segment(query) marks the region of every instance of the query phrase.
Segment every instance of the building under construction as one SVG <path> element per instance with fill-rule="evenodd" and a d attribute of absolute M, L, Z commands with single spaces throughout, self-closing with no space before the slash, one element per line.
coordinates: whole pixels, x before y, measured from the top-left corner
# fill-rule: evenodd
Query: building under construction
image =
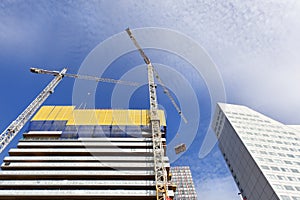
<path fill-rule="evenodd" d="M 0 199 L 7 199 L 131 199 L 156 199 L 156 190 L 155 181 L 151 130 L 150 129 L 149 112 L 145 110 L 88 110 L 76 109 L 72 106 L 43 106 L 31 120 L 28 132 L 24 133 L 16 148 L 10 149 L 9 156 L 5 157 L 0 175 Z M 161 123 L 162 141 L 165 147 L 165 137 L 166 123 L 163 111 L 158 111 Z M 166 156 L 164 165 L 168 174 L 170 165 Z M 170 197 L 174 196 L 171 187 L 168 191 Z"/>

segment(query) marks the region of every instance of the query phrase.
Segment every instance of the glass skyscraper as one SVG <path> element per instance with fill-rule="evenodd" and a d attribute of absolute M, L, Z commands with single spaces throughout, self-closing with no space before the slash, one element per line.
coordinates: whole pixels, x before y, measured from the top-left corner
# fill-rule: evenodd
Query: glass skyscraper
<path fill-rule="evenodd" d="M 300 200 L 300 135 L 299 126 L 288 126 L 270 118 L 245 106 L 218 103 L 217 105 L 212 125 L 219 142 L 219 147 L 235 181 L 244 199 L 251 200 Z"/>

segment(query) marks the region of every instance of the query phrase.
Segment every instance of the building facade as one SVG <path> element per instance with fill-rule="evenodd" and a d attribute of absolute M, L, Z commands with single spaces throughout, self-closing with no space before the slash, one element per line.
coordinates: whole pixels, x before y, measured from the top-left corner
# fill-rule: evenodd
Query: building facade
<path fill-rule="evenodd" d="M 244 199 L 251 200 L 300 200 L 300 135 L 299 126 L 288 126 L 281 123 L 251 109 L 244 106 L 218 103 L 217 105 L 212 125 L 219 142 L 219 147 L 235 181 Z"/>
<path fill-rule="evenodd" d="M 178 187 L 177 188 L 174 195 L 174 200 L 197 200 L 197 193 L 196 193 L 193 181 L 191 172 L 189 166 L 174 166 L 176 167 L 171 167 L 170 169 L 172 176 L 172 183 L 176 185 Z"/>
<path fill-rule="evenodd" d="M 43 106 L 31 120 L 28 130 L 15 148 L 9 149 L 9 156 L 5 157 L 0 172 L 0 199 L 31 199 L 73 199 L 142 199 L 156 199 L 156 192 L 154 170 L 152 137 L 149 122 L 148 110 L 88 110 L 76 109 L 72 106 Z M 162 141 L 165 146 L 166 123 L 163 111 L 159 111 L 162 132 L 163 136 Z M 168 173 L 170 166 L 167 155 L 165 159 L 165 166 Z M 170 188 L 169 195 L 173 197 L 173 192 Z"/>

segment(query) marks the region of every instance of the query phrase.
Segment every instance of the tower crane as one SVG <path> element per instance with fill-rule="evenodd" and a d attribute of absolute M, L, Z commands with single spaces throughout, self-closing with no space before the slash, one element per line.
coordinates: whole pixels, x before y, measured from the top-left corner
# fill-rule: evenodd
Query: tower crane
<path fill-rule="evenodd" d="M 19 132 L 23 128 L 26 123 L 32 116 L 36 112 L 49 96 L 49 95 L 53 93 L 55 88 L 59 84 L 63 77 L 68 77 L 82 79 L 87 80 L 91 80 L 99 82 L 104 82 L 121 84 L 133 86 L 138 86 L 139 84 L 135 82 L 125 81 L 106 78 L 102 78 L 86 75 L 70 74 L 66 73 L 67 69 L 65 68 L 60 71 L 52 71 L 43 69 L 35 68 L 30 68 L 30 72 L 41 74 L 48 74 L 56 76 L 42 91 L 30 104 L 0 135 L 0 154 L 5 148 Z"/>
<path fill-rule="evenodd" d="M 162 87 L 165 93 L 169 98 L 177 111 L 186 124 L 187 121 L 171 95 L 155 70 L 152 64 L 136 40 L 129 28 L 126 31 L 132 41 L 147 65 L 148 77 L 148 87 L 150 99 L 150 123 L 152 134 L 153 147 L 154 167 L 156 186 L 156 196 L 157 200 L 169 200 L 171 199 L 168 194 L 168 185 L 167 172 L 164 166 L 164 156 L 165 154 L 162 142 L 162 134 L 160 128 L 160 119 L 158 113 L 158 107 L 156 91 L 156 85 L 154 81 L 154 77 L 156 78 Z M 66 73 L 67 69 L 65 68 L 60 71 L 53 71 L 36 68 L 30 68 L 30 72 L 41 74 L 49 74 L 55 76 L 54 78 L 43 90 L 30 104 L 0 135 L 0 154 L 5 148 L 24 126 L 26 123 L 39 108 L 54 91 L 57 86 L 64 77 L 79 78 L 77 79 L 91 80 L 99 82 L 104 82 L 122 84 L 133 86 L 139 86 L 139 84 L 135 82 L 125 81 L 106 78 L 100 78 L 87 75 L 70 74 Z"/>
<path fill-rule="evenodd" d="M 158 107 L 156 91 L 156 86 L 154 80 L 154 72 L 156 77 L 158 77 L 158 73 L 154 71 L 154 68 L 150 60 L 146 55 L 143 50 L 140 46 L 129 28 L 127 28 L 126 31 L 130 38 L 142 57 L 144 61 L 147 65 L 148 77 L 148 86 L 150 101 L 150 124 L 152 133 L 153 149 L 154 165 L 154 169 L 156 185 L 156 196 L 157 200 L 167 200 L 171 199 L 168 194 L 168 185 L 167 172 L 164 166 L 164 149 L 162 143 L 162 134 L 160 128 L 160 121 L 158 113 Z M 166 88 L 163 84 L 164 91 L 166 91 Z M 168 95 L 169 93 L 164 92 Z M 175 104 L 177 107 L 179 110 L 178 106 Z M 178 114 L 182 114 L 181 112 Z M 172 102 L 172 97 L 171 100 Z"/>

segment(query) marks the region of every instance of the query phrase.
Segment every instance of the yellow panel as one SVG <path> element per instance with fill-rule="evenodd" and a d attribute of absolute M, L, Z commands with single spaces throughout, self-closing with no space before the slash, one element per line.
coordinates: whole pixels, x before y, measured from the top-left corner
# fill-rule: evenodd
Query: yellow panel
<path fill-rule="evenodd" d="M 124 124 L 124 120 L 126 119 L 122 119 L 122 111 L 120 110 L 113 110 L 112 113 L 112 121 L 113 121 L 112 125 L 122 125 Z"/>
<path fill-rule="evenodd" d="M 165 117 L 164 112 L 163 110 L 159 110 L 158 112 L 160 120 L 161 126 L 166 126 L 166 121 Z"/>
<path fill-rule="evenodd" d="M 142 124 L 142 110 L 139 110 L 138 117 L 139 119 L 138 120 L 139 124 Z"/>
<path fill-rule="evenodd" d="M 134 119 L 133 117 L 134 125 L 141 125 L 141 110 L 133 110 L 134 114 Z"/>
<path fill-rule="evenodd" d="M 139 120 L 140 122 L 140 119 L 136 119 L 138 116 L 139 118 L 138 113 L 140 112 L 136 112 L 139 110 L 129 110 L 129 119 L 128 117 L 129 122 L 133 125 L 139 125 L 140 124 Z"/>
<path fill-rule="evenodd" d="M 136 114 L 135 110 L 129 110 L 129 118 L 128 119 L 131 124 L 135 125 L 136 123 L 136 122 L 135 118 Z"/>
<path fill-rule="evenodd" d="M 97 110 L 97 114 L 98 120 L 97 124 L 104 124 L 105 117 L 105 113 L 106 114 L 104 110 Z"/>
<path fill-rule="evenodd" d="M 127 110 L 122 110 L 120 114 L 121 114 L 120 117 L 120 119 L 118 120 L 122 121 L 122 125 L 128 125 L 126 124 L 131 125 L 132 125 L 132 121 L 130 119 L 130 115 L 129 117 L 130 113 L 129 112 L 131 111 Z"/>
<path fill-rule="evenodd" d="M 140 119 L 142 119 L 142 115 L 141 110 L 136 110 L 135 113 L 135 124 L 139 124 L 140 125 L 142 120 Z"/>
<path fill-rule="evenodd" d="M 141 125 L 147 125 L 147 111 L 145 110 L 141 110 Z"/>
<path fill-rule="evenodd" d="M 51 113 L 55 106 L 44 106 L 39 109 L 39 110 L 34 116 L 31 121 L 46 120 L 50 113 Z"/>
<path fill-rule="evenodd" d="M 48 120 L 55 120 L 56 117 L 60 111 L 62 107 L 58 106 L 55 106 L 51 113 L 49 114 L 51 115 L 47 115 L 49 116 L 45 119 Z"/>
<path fill-rule="evenodd" d="M 96 110 L 74 110 L 73 114 L 73 118 L 72 118 L 68 121 L 67 125 L 97 125 L 97 121 L 98 122 Z"/>
<path fill-rule="evenodd" d="M 68 120 L 72 118 L 74 108 L 76 107 L 74 106 L 61 106 L 62 108 L 56 117 L 55 120 Z"/>
<path fill-rule="evenodd" d="M 103 125 L 111 125 L 112 123 L 112 110 L 103 110 L 103 115 L 99 117 L 103 118 L 101 117 L 103 116 L 104 117 L 103 121 Z"/>
<path fill-rule="evenodd" d="M 148 110 L 122 110 L 100 109 L 74 109 L 74 106 L 43 106 L 37 113 L 33 118 L 32 121 L 37 120 L 68 120 L 67 125 L 138 125 L 136 126 L 143 125 L 149 125 L 150 121 L 149 112 Z M 166 126 L 166 121 L 165 116 L 163 110 L 159 110 L 158 112 L 161 123 L 162 126 Z"/>

